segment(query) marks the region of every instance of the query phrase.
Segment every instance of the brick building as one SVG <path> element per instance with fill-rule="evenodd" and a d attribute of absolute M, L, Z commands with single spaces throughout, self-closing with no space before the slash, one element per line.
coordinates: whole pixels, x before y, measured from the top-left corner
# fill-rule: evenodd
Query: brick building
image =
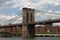
<path fill-rule="evenodd" d="M 22 32 L 22 27 L 17 26 L 17 27 L 8 28 L 4 28 L 4 32 L 13 33 L 17 33 L 21 34 Z"/>
<path fill-rule="evenodd" d="M 36 33 L 45 34 L 43 33 L 49 34 L 47 33 L 51 34 L 49 33 L 54 34 L 60 34 L 60 26 L 37 26 L 39 27 L 35 27 L 35 31 Z"/>
<path fill-rule="evenodd" d="M 60 34 L 60 26 L 53 26 L 47 25 L 49 26 L 35 26 L 35 33 L 39 33 L 42 34 L 47 33 L 45 34 L 49 33 L 56 34 Z M 13 27 L 12 29 L 12 33 L 17 33 L 15 32 L 19 33 L 22 33 L 22 27 L 16 26 L 18 27 Z M 10 29 L 11 28 L 6 28 L 5 27 L 4 32 L 11 32 Z"/>

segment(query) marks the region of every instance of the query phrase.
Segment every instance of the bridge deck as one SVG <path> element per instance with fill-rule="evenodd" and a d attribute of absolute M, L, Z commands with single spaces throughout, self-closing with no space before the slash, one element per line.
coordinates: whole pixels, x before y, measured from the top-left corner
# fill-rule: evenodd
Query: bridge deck
<path fill-rule="evenodd" d="M 39 21 L 32 23 L 27 23 L 30 24 L 35 24 L 33 25 L 40 24 L 44 24 L 45 25 L 47 23 L 53 23 L 60 22 L 60 19 L 54 19 L 52 20 L 47 20 Z M 6 25 L 1 25 L 0 28 L 4 28 L 11 27 L 22 26 L 22 23 L 18 23 L 20 24 L 16 24 Z"/>

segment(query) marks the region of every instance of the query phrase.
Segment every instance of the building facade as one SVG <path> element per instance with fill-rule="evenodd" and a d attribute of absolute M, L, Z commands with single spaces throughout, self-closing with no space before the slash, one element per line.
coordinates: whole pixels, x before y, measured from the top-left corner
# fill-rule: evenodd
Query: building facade
<path fill-rule="evenodd" d="M 60 34 L 60 26 L 35 26 L 35 33 L 40 34 Z M 22 31 L 22 27 L 17 26 L 16 28 L 14 27 L 12 28 L 12 32 L 10 30 L 10 28 L 6 28 L 5 27 L 4 32 L 8 32 L 15 33 L 20 33 L 21 35 Z"/>
<path fill-rule="evenodd" d="M 42 34 L 60 34 L 60 26 L 37 26 L 39 27 L 35 27 L 35 33 Z"/>

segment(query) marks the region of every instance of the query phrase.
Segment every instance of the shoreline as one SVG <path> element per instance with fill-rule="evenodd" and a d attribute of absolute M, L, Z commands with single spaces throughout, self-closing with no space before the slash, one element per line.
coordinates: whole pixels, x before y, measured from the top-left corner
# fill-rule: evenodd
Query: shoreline
<path fill-rule="evenodd" d="M 60 37 L 60 34 L 35 34 L 36 37 Z"/>

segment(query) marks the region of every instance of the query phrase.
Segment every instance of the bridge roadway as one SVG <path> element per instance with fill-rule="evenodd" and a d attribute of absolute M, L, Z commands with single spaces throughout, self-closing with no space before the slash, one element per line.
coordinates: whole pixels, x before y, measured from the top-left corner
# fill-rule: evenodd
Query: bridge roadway
<path fill-rule="evenodd" d="M 53 19 L 51 20 L 47 20 L 39 21 L 32 23 L 28 23 L 28 25 L 34 24 L 32 25 L 41 24 L 45 24 L 43 25 L 47 24 L 52 23 L 60 22 L 60 19 Z M 21 28 L 23 23 L 18 23 L 20 24 L 16 24 L 4 25 L 0 25 L 0 28 L 4 28 L 13 27 L 20 26 Z"/>
<path fill-rule="evenodd" d="M 47 20 L 39 21 L 35 22 L 35 24 L 44 24 L 55 23 L 60 22 L 60 19 L 51 19 Z"/>

